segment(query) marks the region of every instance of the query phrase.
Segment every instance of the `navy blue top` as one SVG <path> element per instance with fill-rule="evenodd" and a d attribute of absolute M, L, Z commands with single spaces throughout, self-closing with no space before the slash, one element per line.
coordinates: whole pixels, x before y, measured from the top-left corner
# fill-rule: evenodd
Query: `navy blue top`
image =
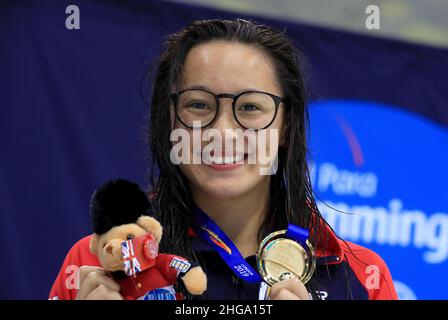
<path fill-rule="evenodd" d="M 209 299 L 216 300 L 258 300 L 260 285 L 247 282 L 239 278 L 230 268 L 220 256 L 211 246 L 199 237 L 194 237 L 193 242 L 193 249 L 198 258 L 198 262 L 201 266 L 207 275 L 207 291 L 201 296 L 196 296 L 192 298 L 195 300 Z M 314 299 L 333 300 L 343 300 L 350 299 L 363 300 L 368 299 L 368 294 L 366 289 L 359 281 L 347 263 L 336 256 L 330 256 L 322 258 L 318 258 L 315 272 L 312 278 L 307 285 L 308 290 L 313 293 Z M 256 259 L 254 255 L 246 258 L 246 260 L 256 271 Z"/>

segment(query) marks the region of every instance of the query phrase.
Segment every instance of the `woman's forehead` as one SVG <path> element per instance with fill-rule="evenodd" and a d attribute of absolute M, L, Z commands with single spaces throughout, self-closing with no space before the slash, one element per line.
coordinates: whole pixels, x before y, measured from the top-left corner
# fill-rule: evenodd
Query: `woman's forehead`
<path fill-rule="evenodd" d="M 281 94 L 273 65 L 269 57 L 260 50 L 252 46 L 234 42 L 215 41 L 203 44 L 193 47 L 188 54 L 185 62 L 182 80 L 182 88 L 197 86 L 206 87 L 215 92 L 222 92 L 235 93 L 249 88 L 263 91 L 267 91 L 277 94 Z"/>

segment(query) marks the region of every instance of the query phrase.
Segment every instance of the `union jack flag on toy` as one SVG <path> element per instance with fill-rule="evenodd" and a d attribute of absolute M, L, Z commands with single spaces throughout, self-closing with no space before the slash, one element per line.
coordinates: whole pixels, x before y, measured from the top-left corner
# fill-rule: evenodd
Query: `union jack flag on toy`
<path fill-rule="evenodd" d="M 140 264 L 136 256 L 135 256 L 133 244 L 131 240 L 127 240 L 121 244 L 122 254 L 125 268 L 125 272 L 128 276 L 132 276 L 137 273 L 141 272 L 141 269 Z"/>

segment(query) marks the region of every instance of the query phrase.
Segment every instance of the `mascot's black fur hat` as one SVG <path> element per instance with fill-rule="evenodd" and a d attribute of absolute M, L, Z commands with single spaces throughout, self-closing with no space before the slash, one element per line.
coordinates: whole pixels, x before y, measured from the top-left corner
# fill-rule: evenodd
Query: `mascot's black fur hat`
<path fill-rule="evenodd" d="M 116 179 L 108 182 L 93 192 L 90 203 L 90 212 L 94 233 L 101 235 L 107 232 L 113 227 L 125 224 L 135 223 L 141 215 L 150 215 L 150 209 L 151 205 L 147 196 L 140 188 L 137 184 L 123 179 Z"/>

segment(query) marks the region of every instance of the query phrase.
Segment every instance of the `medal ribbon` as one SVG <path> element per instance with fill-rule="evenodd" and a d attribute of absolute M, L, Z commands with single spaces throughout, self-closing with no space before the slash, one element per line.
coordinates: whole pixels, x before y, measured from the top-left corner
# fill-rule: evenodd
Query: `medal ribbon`
<path fill-rule="evenodd" d="M 308 230 L 292 224 L 289 224 L 286 233 L 286 237 L 290 238 L 298 242 L 303 246 L 305 247 L 306 246 L 306 242 L 309 236 L 309 232 Z"/>
<path fill-rule="evenodd" d="M 210 217 L 203 211 L 200 208 L 196 207 L 195 212 L 196 218 L 195 233 L 199 236 L 213 247 L 220 255 L 225 262 L 237 276 L 246 281 L 252 283 L 257 283 L 264 282 L 258 271 L 254 270 L 250 264 L 244 259 L 238 249 L 228 237 Z M 308 230 L 295 225 L 289 224 L 286 234 L 287 237 L 299 242 L 304 246 L 309 234 Z"/>

